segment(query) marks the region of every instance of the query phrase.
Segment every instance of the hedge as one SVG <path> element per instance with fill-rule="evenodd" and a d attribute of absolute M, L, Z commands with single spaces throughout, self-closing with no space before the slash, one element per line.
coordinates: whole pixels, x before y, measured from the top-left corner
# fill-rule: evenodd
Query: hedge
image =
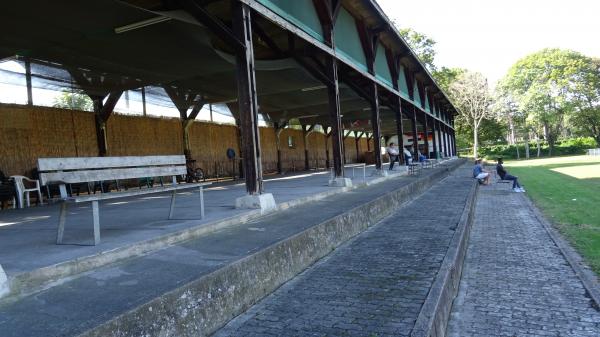
<path fill-rule="evenodd" d="M 585 154 L 587 149 L 596 148 L 599 146 L 594 139 L 590 137 L 581 137 L 579 138 L 575 138 L 563 139 L 556 142 L 552 155 L 553 156 L 560 156 Z M 479 157 L 489 159 L 494 159 L 498 157 L 509 159 L 517 159 L 517 146 L 518 148 L 521 159 L 525 157 L 525 144 L 511 145 L 503 144 L 499 145 L 483 146 L 478 149 Z M 549 153 L 549 147 L 547 142 L 540 142 L 541 147 L 540 156 L 543 157 L 548 157 Z M 537 146 L 535 142 L 530 142 L 530 157 L 537 157 Z M 472 156 L 472 153 L 461 153 L 461 155 Z"/>

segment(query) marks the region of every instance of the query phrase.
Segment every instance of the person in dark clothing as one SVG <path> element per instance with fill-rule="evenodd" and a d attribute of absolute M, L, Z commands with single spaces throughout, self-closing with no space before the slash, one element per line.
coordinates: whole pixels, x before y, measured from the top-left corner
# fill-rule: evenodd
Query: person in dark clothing
<path fill-rule="evenodd" d="M 521 186 L 518 181 L 518 177 L 510 175 L 504 168 L 503 165 L 503 159 L 498 157 L 497 162 L 496 171 L 502 180 L 509 180 L 513 181 L 513 191 L 516 192 L 525 192 L 525 191 Z"/>

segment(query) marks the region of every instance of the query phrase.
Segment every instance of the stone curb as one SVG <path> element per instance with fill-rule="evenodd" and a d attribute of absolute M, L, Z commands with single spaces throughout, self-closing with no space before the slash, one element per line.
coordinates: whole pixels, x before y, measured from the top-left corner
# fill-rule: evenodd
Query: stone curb
<path fill-rule="evenodd" d="M 468 246 L 468 242 L 474 216 L 475 204 L 478 189 L 478 185 L 475 180 L 468 195 L 464 209 L 458 222 L 455 227 L 455 231 L 444 259 L 431 287 L 411 332 L 410 337 L 441 337 L 445 336 L 453 301 L 457 294 L 459 288 L 463 265 Z"/>
<path fill-rule="evenodd" d="M 312 227 L 174 290 L 108 321 L 81 334 L 81 336 L 204 336 L 212 333 L 286 282 L 332 251 L 338 246 L 370 227 L 405 203 L 410 202 L 415 195 L 419 195 L 446 176 L 465 161 L 460 160 L 452 163 L 450 168 L 438 171 L 427 177 L 418 180 Z"/>
<path fill-rule="evenodd" d="M 0 291 L 0 302 L 13 302 L 25 296 L 30 295 L 62 283 L 93 269 L 134 257 L 142 256 L 175 244 L 194 239 L 207 234 L 229 227 L 239 225 L 261 217 L 267 214 L 258 210 L 252 210 L 242 214 L 201 224 L 155 238 L 142 241 L 125 246 L 78 258 L 14 275 L 7 275 L 8 280 L 5 286 L 8 290 Z M 333 195 L 380 183 L 403 175 L 399 173 L 375 179 L 371 181 L 359 183 L 350 187 L 338 188 L 308 196 L 280 203 L 271 212 L 280 211 L 305 204 L 311 202 L 318 201 Z"/>
<path fill-rule="evenodd" d="M 588 295 L 591 299 L 596 309 L 600 311 L 600 283 L 599 279 L 586 263 L 579 253 L 571 246 L 553 226 L 549 220 L 542 214 L 532 201 L 529 196 L 525 196 L 526 204 L 532 211 L 539 222 L 541 223 L 552 240 L 559 249 L 577 276 L 581 281 Z"/>

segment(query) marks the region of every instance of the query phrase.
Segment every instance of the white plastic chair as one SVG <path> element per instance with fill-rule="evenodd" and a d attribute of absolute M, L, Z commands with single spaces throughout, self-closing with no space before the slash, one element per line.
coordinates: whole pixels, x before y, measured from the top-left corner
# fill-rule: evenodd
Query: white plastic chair
<path fill-rule="evenodd" d="M 42 200 L 43 202 L 40 186 L 39 180 L 30 179 L 24 176 L 11 176 L 12 179 L 14 179 L 15 185 L 17 192 L 17 199 L 19 208 L 24 208 L 23 199 L 25 195 L 26 203 L 27 207 L 30 207 L 30 192 L 37 192 L 39 204 L 43 204 Z M 24 181 L 31 182 L 35 182 L 35 187 L 31 188 L 27 188 L 24 183 Z"/>

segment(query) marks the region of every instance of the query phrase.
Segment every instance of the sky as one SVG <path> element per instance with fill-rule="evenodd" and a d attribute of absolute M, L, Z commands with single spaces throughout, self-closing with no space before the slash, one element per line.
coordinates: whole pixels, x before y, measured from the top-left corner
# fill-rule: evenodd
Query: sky
<path fill-rule="evenodd" d="M 600 20 L 597 16 L 600 12 L 600 1 L 594 0 L 466 0 L 432 0 L 426 1 L 376 0 L 389 18 L 395 20 L 401 28 L 411 28 L 430 37 L 437 42 L 435 47 L 436 53 L 435 66 L 458 67 L 480 72 L 486 76 L 492 86 L 505 75 L 509 68 L 520 59 L 544 48 L 556 48 L 571 49 L 589 56 L 600 57 Z"/>

